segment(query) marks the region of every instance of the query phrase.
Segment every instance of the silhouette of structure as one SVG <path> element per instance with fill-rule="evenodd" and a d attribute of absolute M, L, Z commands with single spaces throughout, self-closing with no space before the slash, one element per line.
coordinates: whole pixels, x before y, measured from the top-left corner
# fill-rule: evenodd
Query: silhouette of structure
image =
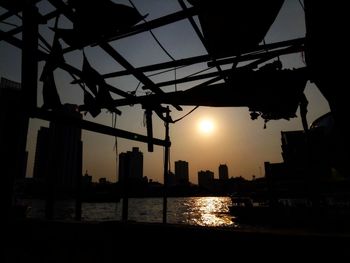
<path fill-rule="evenodd" d="M 0 143 L 1 159 L 5 162 L 1 166 L 2 171 L 6 173 L 7 168 L 9 173 L 12 173 L 15 179 L 24 179 L 26 171 L 27 153 L 28 152 L 20 150 L 25 147 L 26 139 L 27 135 L 26 128 L 28 125 L 27 115 L 21 111 L 21 105 L 23 101 L 21 96 L 22 92 L 22 87 L 20 83 L 9 80 L 5 78 L 1 78 L 0 87 L 0 123 L 1 127 L 0 132 Z M 18 163 L 12 160 L 16 160 L 16 156 L 18 156 Z"/>
<path fill-rule="evenodd" d="M 82 181 L 82 185 L 86 185 L 87 186 L 91 184 L 92 182 L 92 176 L 88 174 L 88 172 L 87 170 L 83 176 Z"/>
<path fill-rule="evenodd" d="M 314 198 L 311 196 L 316 194 L 316 189 L 320 187 L 320 182 L 329 180 L 332 176 L 332 169 L 336 169 L 337 165 L 331 156 L 332 152 L 334 128 L 333 123 L 333 117 L 328 113 L 314 121 L 307 132 L 303 131 L 281 131 L 281 143 L 283 163 L 275 163 L 265 162 L 265 175 L 275 196 L 283 197 L 300 196 L 308 198 Z"/>
<path fill-rule="evenodd" d="M 42 182 L 44 183 L 50 171 L 49 168 L 50 145 L 50 132 L 49 128 L 44 127 L 40 127 L 37 136 L 36 148 L 33 173 L 33 178 L 37 181 Z"/>
<path fill-rule="evenodd" d="M 220 164 L 219 167 L 219 180 L 227 180 L 229 179 L 228 168 L 226 164 Z"/>
<path fill-rule="evenodd" d="M 132 150 L 125 153 L 120 153 L 119 156 L 119 182 L 123 182 L 127 177 L 128 183 L 134 183 L 141 182 L 143 179 L 143 153 L 139 151 L 139 147 L 133 147 Z"/>
<path fill-rule="evenodd" d="M 38 132 L 37 143 L 34 166 L 33 177 L 39 181 L 46 182 L 53 180 L 56 188 L 65 191 L 72 192 L 76 189 L 78 177 L 81 177 L 82 173 L 82 152 L 81 129 L 77 127 L 68 126 L 64 124 L 54 122 L 50 122 L 50 128 L 41 127 Z M 79 119 L 83 118 L 77 110 L 77 105 L 65 104 L 60 111 L 64 114 Z"/>
<path fill-rule="evenodd" d="M 198 183 L 199 187 L 204 189 L 211 190 L 214 182 L 214 172 L 210 171 L 211 170 L 207 170 L 205 171 L 199 171 L 198 174 Z"/>
<path fill-rule="evenodd" d="M 262 118 L 266 121 L 293 118 L 299 106 L 305 125 L 307 103 L 304 93 L 305 84 L 309 80 L 315 83 L 329 103 L 334 118 L 335 128 L 334 152 L 336 169 L 347 177 L 350 143 L 345 120 L 350 116 L 346 91 L 343 87 L 347 80 L 346 68 L 342 68 L 346 48 L 343 38 L 349 24 L 339 18 L 348 18 L 342 11 L 347 9 L 344 4 L 331 5 L 327 2 L 304 0 L 306 37 L 266 44 L 263 40 L 279 12 L 284 1 L 233 1 L 219 0 L 214 2 L 194 0 L 179 0 L 180 10 L 146 22 L 142 20 L 148 15 L 139 13 L 136 6 L 117 4 L 109 0 L 82 4 L 78 1 L 49 0 L 52 10 L 48 12 L 38 4 L 46 1 L 21 1 L 3 0 L 0 5 L 5 10 L 0 17 L 0 22 L 6 23 L 21 12 L 20 24 L 9 30 L 0 30 L 0 39 L 21 50 L 22 60 L 21 77 L 22 89 L 16 102 L 8 104 L 1 103 L 1 124 L 6 117 L 10 120 L 5 127 L 1 125 L 0 146 L 2 159 L 1 166 L 4 172 L 4 196 L 1 200 L 5 213 L 9 214 L 13 193 L 13 181 L 20 173 L 14 164 L 23 163 L 29 117 L 69 124 L 87 130 L 146 143 L 149 151 L 153 151 L 153 145 L 165 147 L 164 175 L 165 189 L 167 185 L 170 140 L 169 135 L 169 123 L 175 123 L 170 114 L 170 106 L 176 110 L 182 110 L 181 105 L 224 107 L 248 107 L 252 119 Z M 184 19 L 188 20 L 206 50 L 206 54 L 178 59 L 174 58 L 162 63 L 135 67 L 110 43 L 175 23 Z M 60 111 L 61 101 L 55 85 L 54 72 L 58 67 L 72 76 L 73 83 L 82 87 L 84 104 L 78 106 L 80 111 L 89 113 L 95 118 L 103 108 L 120 115 L 122 106 L 140 104 L 145 111 L 147 136 L 117 129 L 68 115 Z M 85 54 L 81 70 L 66 62 L 63 55 L 69 52 L 81 50 L 89 45 L 105 52 L 125 70 L 98 73 Z M 201 73 L 160 82 L 147 77 L 147 72 L 170 69 L 201 63 L 213 72 Z M 106 78 L 116 78 L 129 75 L 152 94 L 145 96 L 137 96 L 107 83 Z M 304 52 L 306 61 L 306 67 L 284 70 L 280 56 Z M 153 111 L 166 125 L 166 135 L 164 139 L 153 138 Z M 43 107 L 37 106 L 38 74 L 40 61 L 46 62 L 39 78 L 43 83 Z M 186 82 L 191 86 L 186 90 L 178 90 L 174 92 L 165 92 L 162 87 Z M 51 30 L 54 35 L 51 45 L 39 28 L 39 23 L 42 30 Z M 58 27 L 61 18 L 71 22 L 72 28 L 66 29 Z M 329 13 L 336 14 L 335 19 L 324 19 Z M 24 116 L 23 122 L 10 121 Z M 68 45 L 63 49 L 59 41 L 63 41 Z M 57 20 L 54 27 L 50 29 L 53 19 Z M 18 147 L 12 146 L 17 137 Z M 189 84 L 194 81 L 201 81 L 201 84 Z M 229 69 L 223 69 L 222 65 L 228 65 Z M 338 70 L 329 70 L 334 65 Z M 111 93 L 119 97 L 113 99 Z M 195 21 L 194 16 L 198 18 L 199 24 Z"/>
<path fill-rule="evenodd" d="M 175 161 L 175 177 L 178 184 L 180 184 L 184 185 L 189 184 L 189 166 L 187 161 L 177 160 L 179 161 Z"/>

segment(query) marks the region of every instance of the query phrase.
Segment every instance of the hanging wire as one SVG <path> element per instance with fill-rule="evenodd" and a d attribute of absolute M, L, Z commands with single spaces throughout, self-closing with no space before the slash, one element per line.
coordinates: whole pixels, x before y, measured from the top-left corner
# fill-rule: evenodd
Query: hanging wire
<path fill-rule="evenodd" d="M 177 82 L 176 84 L 177 77 L 176 68 L 174 68 L 174 73 L 175 85 L 174 83 L 175 88 L 175 92 L 177 92 Z"/>
<path fill-rule="evenodd" d="M 174 57 L 170 54 L 160 42 L 157 38 L 153 33 L 152 30 L 149 30 L 150 33 L 154 39 L 160 47 L 168 56 L 171 60 L 175 61 Z M 129 2 L 135 10 L 137 10 L 136 6 L 134 4 L 131 0 L 128 0 Z M 146 23 L 148 23 L 146 19 L 144 17 L 143 20 Z"/>
<path fill-rule="evenodd" d="M 200 106 L 198 105 L 196 106 L 190 111 L 186 114 L 180 118 L 176 120 L 173 121 L 173 123 L 175 123 L 183 119 L 193 112 L 194 111 Z"/>
<path fill-rule="evenodd" d="M 174 70 L 175 69 L 179 69 L 190 66 L 188 65 L 181 65 L 183 66 L 174 67 L 176 68 L 164 70 L 159 72 L 148 75 L 146 76 L 149 77 L 154 76 L 169 72 Z"/>
<path fill-rule="evenodd" d="M 299 3 L 303 10 L 305 11 L 304 5 L 302 1 L 303 0 L 298 0 Z"/>
<path fill-rule="evenodd" d="M 175 70 L 179 69 L 190 66 L 188 65 L 183 65 L 181 66 L 176 67 L 173 69 L 169 69 L 165 70 L 155 73 L 147 75 L 147 77 L 150 77 L 166 73 L 174 70 L 175 68 Z M 140 80 L 135 90 L 129 93 L 133 94 L 137 94 L 136 93 L 141 84 Z M 195 74 L 197 74 L 196 72 Z"/>
<path fill-rule="evenodd" d="M 214 66 L 210 66 L 212 67 L 209 67 L 205 69 L 199 71 L 191 74 L 185 77 L 186 78 L 188 78 L 199 74 L 209 70 L 213 68 L 214 68 Z"/>
<path fill-rule="evenodd" d="M 151 35 L 156 42 L 159 46 L 164 52 L 172 61 L 176 61 L 175 59 L 166 49 L 160 42 L 158 39 L 154 34 L 152 30 L 150 29 L 149 31 Z M 128 0 L 132 7 L 136 10 L 138 10 L 132 1 L 133 0 Z M 176 66 L 174 69 L 175 78 L 175 82 L 177 80 L 176 70 Z M 144 17 L 143 20 L 146 24 L 148 23 L 146 19 Z M 175 91 L 177 91 L 177 84 L 175 83 Z"/>
<path fill-rule="evenodd" d="M 8 22 L 2 21 L 1 21 L 0 22 L 1 23 L 11 26 L 16 27 L 18 27 L 18 25 Z"/>

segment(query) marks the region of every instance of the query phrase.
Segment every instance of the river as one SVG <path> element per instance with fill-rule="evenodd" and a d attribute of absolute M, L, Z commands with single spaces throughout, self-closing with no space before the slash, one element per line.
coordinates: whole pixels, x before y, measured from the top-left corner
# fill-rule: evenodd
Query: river
<path fill-rule="evenodd" d="M 184 224 L 205 226 L 236 227 L 233 219 L 229 212 L 229 207 L 231 204 L 231 199 L 228 197 L 176 197 L 172 198 L 168 198 L 167 223 Z M 129 202 L 128 219 L 132 221 L 141 222 L 162 222 L 162 216 L 163 198 L 130 198 Z M 117 203 L 82 203 L 82 221 L 104 221 L 121 220 L 122 201 Z M 75 205 L 73 201 L 57 201 L 55 207 L 55 219 L 60 220 L 74 220 L 75 211 L 74 209 Z M 45 212 L 45 201 L 41 200 L 28 200 L 29 204 L 31 208 L 28 215 L 29 218 L 44 218 Z"/>

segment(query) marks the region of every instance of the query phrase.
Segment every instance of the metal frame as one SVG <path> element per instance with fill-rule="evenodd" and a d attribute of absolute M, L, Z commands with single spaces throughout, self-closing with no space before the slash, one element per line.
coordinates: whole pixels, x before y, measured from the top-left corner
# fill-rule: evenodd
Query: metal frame
<path fill-rule="evenodd" d="M 205 40 L 193 18 L 196 14 L 195 8 L 187 8 L 183 0 L 178 1 L 183 10 L 146 22 L 136 25 L 129 29 L 123 31 L 108 39 L 101 39 L 89 45 L 98 46 L 108 54 L 118 63 L 126 69 L 101 75 L 105 79 L 128 75 L 132 75 L 144 85 L 142 89 L 147 89 L 161 97 L 165 93 L 160 87 L 197 80 L 212 79 L 200 85 L 207 85 L 220 79 L 225 79 L 228 74 L 235 70 L 239 70 L 238 62 L 251 61 L 246 67 L 255 68 L 260 64 L 281 55 L 304 51 L 304 39 L 298 39 L 260 46 L 244 54 L 226 58 L 216 59 L 209 54 L 151 65 L 136 68 L 119 53 L 109 42 L 128 37 L 185 19 L 189 19 L 190 23 L 205 47 Z M 22 25 L 6 32 L 0 30 L 0 39 L 22 50 L 22 84 L 27 102 L 23 110 L 29 112 L 29 117 L 52 121 L 61 121 L 77 125 L 84 129 L 100 133 L 148 143 L 148 150 L 153 151 L 153 144 L 165 147 L 165 159 L 169 157 L 170 140 L 168 131 L 171 120 L 169 110 L 160 105 L 143 105 L 144 110 L 148 111 L 147 124 L 147 136 L 134 133 L 83 120 L 77 121 L 63 118 L 57 114 L 37 108 L 37 84 L 38 62 L 48 58 L 48 54 L 38 48 L 38 40 L 43 39 L 38 30 L 39 24 L 45 24 L 49 21 L 63 15 L 72 22 L 75 18 L 73 10 L 61 0 L 48 0 L 50 4 L 57 9 L 45 15 L 40 14 L 34 4 L 41 1 L 23 1 L 23 8 L 9 8 L 7 12 L 0 16 L 0 22 L 22 11 Z M 190 77 L 156 83 L 146 76 L 146 72 L 173 68 L 192 64 L 207 62 L 209 67 L 216 67 L 218 71 Z M 159 117 L 166 122 L 166 134 L 164 140 L 153 138 L 152 128 L 152 111 L 156 112 Z M 107 85 L 108 90 L 122 97 L 118 100 L 117 106 L 134 104 L 143 102 L 130 94 L 111 85 Z M 83 74 L 80 70 L 66 63 L 59 63 L 59 67 L 78 79 Z M 220 65 L 232 64 L 232 70 L 221 70 Z M 168 170 L 167 163 L 165 160 L 164 172 L 164 179 L 165 187 Z M 165 192 L 163 221 L 166 222 L 166 191 Z M 73 48 L 65 48 L 62 54 L 73 51 Z M 17 33 L 22 33 L 22 40 L 15 37 Z M 181 110 L 181 106 L 173 105 L 177 110 Z M 9 7 L 5 4 L 1 5 L 5 8 Z M 49 46 L 46 42 L 44 46 Z"/>

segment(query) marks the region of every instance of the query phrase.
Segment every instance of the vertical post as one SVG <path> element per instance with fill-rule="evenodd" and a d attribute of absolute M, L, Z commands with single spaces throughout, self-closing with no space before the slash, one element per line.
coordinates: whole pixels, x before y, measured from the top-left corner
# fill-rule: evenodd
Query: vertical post
<path fill-rule="evenodd" d="M 37 73 L 38 67 L 36 53 L 38 45 L 38 32 L 37 9 L 32 1 L 23 1 L 23 22 L 22 40 L 23 44 L 22 51 L 22 75 L 20 92 L 14 97 L 9 94 L 8 98 L 3 90 L 3 99 L 7 101 L 1 101 L 1 111 L 0 118 L 1 122 L 0 133 L 0 146 L 1 162 L 0 160 L 2 184 L 1 189 L 0 204 L 4 214 L 1 218 L 0 221 L 7 221 L 11 220 L 12 207 L 14 199 L 14 184 L 16 178 L 21 178 L 21 173 L 23 170 L 28 128 L 29 117 L 28 112 L 29 95 L 36 99 L 30 103 L 36 103 Z M 4 108 L 7 104 L 9 109 Z"/>
<path fill-rule="evenodd" d="M 37 87 L 38 65 L 37 59 L 38 39 L 38 10 L 33 1 L 27 0 L 24 1 L 23 16 L 23 24 L 22 39 L 23 43 L 22 52 L 22 86 L 24 98 L 23 104 L 24 104 L 26 108 L 26 112 L 35 109 L 37 105 Z"/>
<path fill-rule="evenodd" d="M 127 172 L 122 172 L 122 177 L 118 177 L 121 179 L 122 185 L 122 194 L 123 192 L 122 200 L 123 198 L 122 207 L 122 220 L 123 222 L 127 222 L 128 218 L 128 199 L 129 181 L 129 174 L 128 170 L 130 169 L 127 169 Z M 125 168 L 130 166 L 130 162 L 128 157 L 121 159 L 120 162 L 124 162 L 124 164 L 123 164 Z M 119 170 L 119 174 L 120 172 L 121 174 L 121 170 Z M 118 175 L 121 176 L 120 174 Z"/>
<path fill-rule="evenodd" d="M 56 189 L 55 185 L 57 181 L 57 169 L 58 169 L 56 160 L 57 158 L 56 151 L 49 151 L 48 158 L 48 169 L 45 169 L 46 175 L 45 173 L 46 179 L 46 193 L 45 214 L 45 219 L 50 220 L 54 219 L 54 210 L 56 194 Z M 53 123 L 51 121 L 49 131 L 49 149 L 55 149 L 54 143 L 56 135 L 56 132 L 54 128 L 52 128 Z"/>
<path fill-rule="evenodd" d="M 152 116 L 152 110 L 148 108 L 145 112 L 146 116 L 147 135 L 148 139 L 148 150 L 149 152 L 153 152 L 154 149 L 152 139 L 153 141 L 153 133 Z"/>
<path fill-rule="evenodd" d="M 75 213 L 75 219 L 79 221 L 80 221 L 82 216 L 82 152 L 83 150 L 82 141 L 79 141 L 78 158 L 78 164 L 76 176 L 77 176 L 76 183 L 76 194 Z"/>
<path fill-rule="evenodd" d="M 169 106 L 167 109 L 165 125 L 165 141 L 169 143 L 165 146 L 164 151 L 165 156 L 164 157 L 164 177 L 163 196 L 163 223 L 166 224 L 167 222 L 167 191 L 169 168 L 168 169 L 169 161 L 169 151 L 170 145 L 169 130 L 169 117 L 170 119 L 169 112 Z"/>

